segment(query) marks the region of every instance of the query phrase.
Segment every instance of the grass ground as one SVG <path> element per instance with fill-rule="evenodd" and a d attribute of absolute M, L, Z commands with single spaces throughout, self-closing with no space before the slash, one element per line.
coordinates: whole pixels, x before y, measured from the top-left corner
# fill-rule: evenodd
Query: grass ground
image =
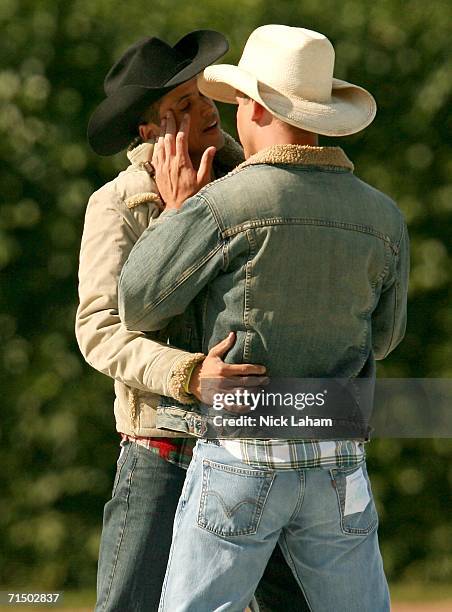
<path fill-rule="evenodd" d="M 390 589 L 392 601 L 392 612 L 452 612 L 452 586 L 448 585 L 424 585 L 417 583 L 413 584 L 408 584 L 392 585 Z"/>
<path fill-rule="evenodd" d="M 446 585 L 425 585 L 417 584 L 400 584 L 391 586 L 392 612 L 452 612 L 452 586 Z M 77 592 L 66 592 L 62 604 L 57 607 L 30 606 L 0 606 L 0 612 L 26 612 L 32 609 L 72 612 L 92 612 L 95 601 L 95 594 L 91 591 L 81 591 Z"/>

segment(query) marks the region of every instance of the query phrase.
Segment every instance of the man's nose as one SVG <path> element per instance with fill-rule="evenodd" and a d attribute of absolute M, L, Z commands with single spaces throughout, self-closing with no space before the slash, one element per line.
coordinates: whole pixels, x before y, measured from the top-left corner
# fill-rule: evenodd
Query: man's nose
<path fill-rule="evenodd" d="M 201 95 L 200 96 L 201 107 L 201 111 L 204 115 L 208 115 L 211 114 L 213 110 L 217 110 L 216 109 L 214 102 L 209 98 L 205 96 Z"/>

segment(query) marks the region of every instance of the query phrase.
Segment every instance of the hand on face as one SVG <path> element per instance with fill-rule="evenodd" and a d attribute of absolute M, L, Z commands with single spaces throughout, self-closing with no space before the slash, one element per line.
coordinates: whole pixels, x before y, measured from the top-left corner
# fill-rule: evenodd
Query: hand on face
<path fill-rule="evenodd" d="M 188 150 L 188 143 L 190 124 L 190 115 L 185 113 L 176 135 L 176 122 L 172 112 L 168 111 L 162 120 L 161 125 L 160 135 L 154 147 L 152 162 L 155 173 L 155 180 L 161 197 L 167 209 L 179 209 L 184 201 L 196 193 L 211 180 L 213 159 L 217 149 L 212 146 L 207 148 L 202 156 L 198 171 L 195 170 L 191 161 Z"/>

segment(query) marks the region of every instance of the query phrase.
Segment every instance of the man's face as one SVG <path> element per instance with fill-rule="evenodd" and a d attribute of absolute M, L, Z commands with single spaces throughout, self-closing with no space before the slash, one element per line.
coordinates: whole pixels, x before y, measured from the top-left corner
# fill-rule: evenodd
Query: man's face
<path fill-rule="evenodd" d="M 218 111 L 213 101 L 199 92 L 195 78 L 180 85 L 168 93 L 160 101 L 159 112 L 161 120 L 170 110 L 175 118 L 177 130 L 185 113 L 190 115 L 190 128 L 188 142 L 188 148 L 191 156 L 200 157 L 208 147 L 215 146 L 218 151 L 224 144 L 224 138 L 220 129 L 220 121 Z"/>
<path fill-rule="evenodd" d="M 252 123 L 251 119 L 252 107 L 251 100 L 243 95 L 241 92 L 237 91 L 236 94 L 237 109 L 236 120 L 238 136 L 244 150 L 245 159 L 254 153 L 252 142 Z"/>

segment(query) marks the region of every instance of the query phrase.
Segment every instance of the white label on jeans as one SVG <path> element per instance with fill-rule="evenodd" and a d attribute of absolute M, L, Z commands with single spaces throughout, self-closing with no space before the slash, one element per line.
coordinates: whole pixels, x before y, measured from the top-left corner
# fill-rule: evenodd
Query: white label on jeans
<path fill-rule="evenodd" d="M 344 516 L 363 511 L 366 507 L 370 500 L 370 497 L 367 486 L 367 482 L 361 467 L 350 475 L 346 477 L 346 492 L 345 501 Z"/>

